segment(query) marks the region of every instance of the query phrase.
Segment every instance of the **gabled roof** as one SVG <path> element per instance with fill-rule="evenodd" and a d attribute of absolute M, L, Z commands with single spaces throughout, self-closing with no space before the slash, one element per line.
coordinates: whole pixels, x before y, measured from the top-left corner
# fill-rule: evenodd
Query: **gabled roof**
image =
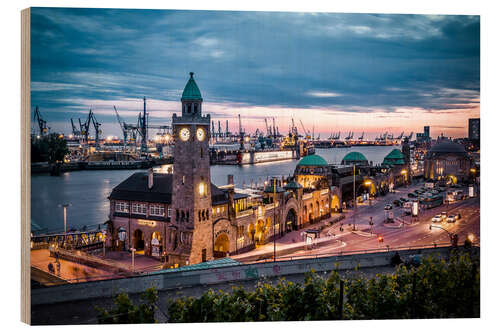
<path fill-rule="evenodd" d="M 148 187 L 148 172 L 138 172 L 133 174 L 113 189 L 109 198 L 113 200 L 139 201 L 171 204 L 172 192 L 172 185 L 173 175 L 171 174 L 153 173 L 153 186 L 150 190 Z"/>
<path fill-rule="evenodd" d="M 300 160 L 298 164 L 298 166 L 328 166 L 328 164 L 323 157 L 322 157 L 318 155 L 308 155 Z"/>
<path fill-rule="evenodd" d="M 188 100 L 202 100 L 201 92 L 200 91 L 193 77 L 194 73 L 190 71 L 190 78 L 187 83 L 184 89 L 181 99 L 181 101 Z"/>
<path fill-rule="evenodd" d="M 143 202 L 172 204 L 172 190 L 173 174 L 155 173 L 153 175 L 153 186 L 150 190 L 148 187 L 148 172 L 138 172 L 133 174 L 113 189 L 109 197 L 110 200 L 136 201 Z M 226 193 L 220 189 L 215 185 L 211 183 L 211 189 L 212 205 L 228 203 L 228 199 Z"/>

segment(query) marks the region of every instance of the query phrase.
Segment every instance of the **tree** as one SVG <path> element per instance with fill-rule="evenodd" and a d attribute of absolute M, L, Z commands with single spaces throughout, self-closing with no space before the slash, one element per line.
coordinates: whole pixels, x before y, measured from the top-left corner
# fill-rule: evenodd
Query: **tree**
<path fill-rule="evenodd" d="M 67 143 L 62 135 L 55 133 L 51 133 L 51 134 L 38 138 L 34 136 L 31 137 L 31 162 L 45 162 L 54 163 L 63 161 L 65 156 L 70 152 L 67 147 Z"/>
<path fill-rule="evenodd" d="M 467 253 L 461 253 L 454 251 L 448 261 L 435 257 L 426 257 L 419 266 L 409 269 L 403 265 L 399 265 L 394 274 L 389 275 L 385 274 L 369 279 L 362 276 L 354 278 L 345 279 L 345 295 L 342 312 L 342 319 L 397 319 L 420 318 L 471 318 L 479 317 L 480 299 L 479 259 L 473 258 Z M 242 321 L 305 320 L 332 320 L 339 319 L 340 289 L 341 276 L 334 270 L 326 280 L 314 272 L 306 273 L 304 284 L 295 284 L 282 279 L 274 286 L 264 282 L 258 282 L 255 291 L 246 291 L 242 288 L 237 288 L 231 293 L 208 291 L 198 298 L 180 298 L 169 303 L 170 322 L 219 322 Z"/>

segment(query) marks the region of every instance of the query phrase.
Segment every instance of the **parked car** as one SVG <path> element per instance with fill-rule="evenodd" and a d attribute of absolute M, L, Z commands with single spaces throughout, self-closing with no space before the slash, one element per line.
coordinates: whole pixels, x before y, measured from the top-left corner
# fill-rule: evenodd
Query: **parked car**
<path fill-rule="evenodd" d="M 432 219 L 431 221 L 434 223 L 441 223 L 443 218 L 442 217 L 441 215 L 435 215 Z"/>
<path fill-rule="evenodd" d="M 403 198 L 398 199 L 403 202 L 408 202 L 409 200 L 405 198 L 401 197 Z"/>
<path fill-rule="evenodd" d="M 455 223 L 456 221 L 456 216 L 454 215 L 449 215 L 446 220 L 446 222 L 451 223 Z"/>
<path fill-rule="evenodd" d="M 400 200 L 394 200 L 393 203 L 394 205 L 399 207 L 400 205 L 401 207 L 402 203 Z"/>
<path fill-rule="evenodd" d="M 441 212 L 441 215 L 443 219 L 446 219 L 448 214 L 446 213 L 448 212 Z"/>
<path fill-rule="evenodd" d="M 390 204 L 386 204 L 384 208 L 386 210 L 390 210 L 394 207 Z"/>
<path fill-rule="evenodd" d="M 417 195 L 413 193 L 408 193 L 408 197 L 413 198 L 417 197 Z"/>

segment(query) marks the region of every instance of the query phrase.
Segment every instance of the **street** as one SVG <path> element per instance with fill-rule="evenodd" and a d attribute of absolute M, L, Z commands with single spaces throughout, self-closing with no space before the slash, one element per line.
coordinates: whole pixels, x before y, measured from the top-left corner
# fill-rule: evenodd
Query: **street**
<path fill-rule="evenodd" d="M 323 229 L 313 248 L 305 250 L 305 245 L 301 234 L 304 230 L 293 231 L 276 241 L 277 253 L 286 248 L 287 255 L 276 255 L 282 259 L 338 254 L 380 250 L 412 247 L 450 245 L 450 233 L 458 235 L 458 243 L 462 244 L 468 236 L 472 237 L 474 244 L 480 244 L 480 198 L 476 197 L 448 204 L 444 204 L 435 208 L 423 210 L 419 210 L 419 216 L 412 221 L 412 217 L 405 215 L 403 208 L 394 206 L 392 210 L 394 215 L 394 223 L 384 223 L 386 214 L 383 207 L 402 197 L 407 198 L 407 194 L 423 186 L 423 183 L 418 183 L 411 186 L 398 188 L 394 193 L 390 193 L 383 197 L 379 197 L 372 201 L 371 205 L 367 202 L 361 204 L 357 207 L 355 216 L 352 209 L 345 213 L 345 220 Z M 241 255 L 233 256 L 233 258 L 243 262 L 255 262 L 255 253 L 260 253 L 260 259 L 268 259 L 273 257 L 273 244 L 271 243 L 252 251 Z M 433 224 L 444 229 L 436 228 L 429 229 L 432 217 L 442 212 L 453 214 L 460 213 L 462 217 L 454 223 L 441 222 L 440 224 Z M 325 223 L 320 222 L 315 225 L 309 226 L 308 229 L 314 229 Z M 372 216 L 373 227 L 369 223 Z M 381 242 L 379 236 L 384 239 Z"/>

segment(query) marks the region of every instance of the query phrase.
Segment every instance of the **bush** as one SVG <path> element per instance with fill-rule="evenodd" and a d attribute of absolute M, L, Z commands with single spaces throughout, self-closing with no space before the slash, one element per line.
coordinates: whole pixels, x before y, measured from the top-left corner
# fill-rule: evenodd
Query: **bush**
<path fill-rule="evenodd" d="M 460 318 L 479 317 L 479 265 L 471 259 L 469 255 L 456 253 L 447 261 L 432 257 L 425 258 L 420 266 L 408 269 L 401 264 L 393 275 L 382 275 L 369 279 L 362 277 L 345 279 L 342 319 L 397 319 L 420 318 Z M 169 303 L 170 322 L 219 322 L 305 320 L 332 320 L 341 319 L 339 309 L 341 276 L 334 270 L 327 280 L 312 272 L 307 274 L 303 285 L 281 280 L 275 286 L 259 281 L 254 291 L 246 291 L 241 287 L 233 289 L 232 293 L 208 291 L 198 298 L 180 298 Z"/>

